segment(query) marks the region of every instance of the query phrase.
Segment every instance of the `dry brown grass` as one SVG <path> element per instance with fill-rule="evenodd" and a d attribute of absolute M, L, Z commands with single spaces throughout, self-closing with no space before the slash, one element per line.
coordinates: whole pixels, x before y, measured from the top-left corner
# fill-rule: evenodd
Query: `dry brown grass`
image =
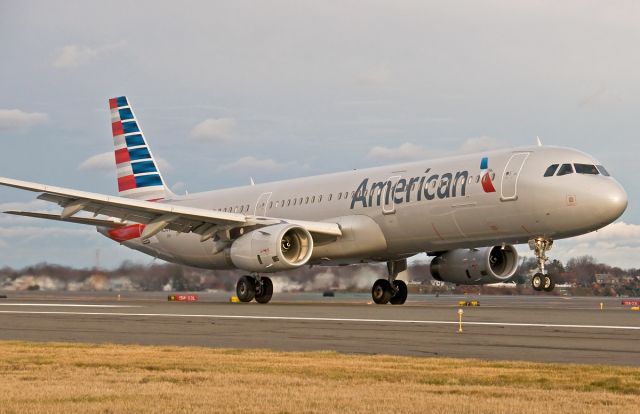
<path fill-rule="evenodd" d="M 236 413 L 259 412 L 292 413 L 338 412 L 351 413 L 394 412 L 411 413 L 627 413 L 637 411 L 640 400 L 640 369 L 623 367 L 549 364 L 409 357 L 346 355 L 331 352 L 291 353 L 256 350 L 233 350 L 187 347 L 55 344 L 48 343 L 0 342 L 0 412 L 30 413 L 213 412 Z"/>

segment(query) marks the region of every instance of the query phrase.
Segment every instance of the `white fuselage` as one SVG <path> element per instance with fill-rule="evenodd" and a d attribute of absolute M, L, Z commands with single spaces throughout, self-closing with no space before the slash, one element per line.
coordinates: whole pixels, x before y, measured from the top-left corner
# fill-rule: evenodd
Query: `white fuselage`
<path fill-rule="evenodd" d="M 317 240 L 309 264 L 325 264 L 329 265 L 401 259 L 423 252 L 439 252 L 453 249 L 497 245 L 503 243 L 524 243 L 536 237 L 555 239 L 575 236 L 601 228 L 620 216 L 627 206 L 626 193 L 614 178 L 600 174 L 571 174 L 545 177 L 544 173 L 551 164 L 599 164 L 591 156 L 573 149 L 537 146 L 407 163 L 199 193 L 163 201 L 172 204 L 253 215 L 257 217 L 281 217 L 285 220 L 305 220 L 338 222 L 344 234 L 337 239 Z M 143 243 L 139 239 L 123 242 L 127 246 L 170 261 L 206 268 L 232 268 L 224 249 L 217 248 L 215 240 L 201 241 L 198 235 L 165 230 Z M 495 192 L 488 192 L 482 178 L 487 175 Z M 487 160 L 483 169 L 482 158 Z"/>

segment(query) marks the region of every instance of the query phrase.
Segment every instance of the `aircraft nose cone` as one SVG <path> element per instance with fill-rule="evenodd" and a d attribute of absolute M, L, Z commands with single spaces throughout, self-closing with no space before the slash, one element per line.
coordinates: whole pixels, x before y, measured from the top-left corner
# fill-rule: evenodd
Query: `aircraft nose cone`
<path fill-rule="evenodd" d="M 619 183 L 615 182 L 607 187 L 602 195 L 603 197 L 602 203 L 611 221 L 615 220 L 623 214 L 627 207 L 628 203 L 627 193 Z"/>

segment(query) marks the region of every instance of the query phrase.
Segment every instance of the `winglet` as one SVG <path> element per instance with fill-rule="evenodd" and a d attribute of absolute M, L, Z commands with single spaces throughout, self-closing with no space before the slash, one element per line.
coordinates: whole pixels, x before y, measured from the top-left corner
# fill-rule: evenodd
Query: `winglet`
<path fill-rule="evenodd" d="M 537 146 L 541 147 L 543 145 L 540 138 L 538 137 L 540 136 L 536 136 Z"/>

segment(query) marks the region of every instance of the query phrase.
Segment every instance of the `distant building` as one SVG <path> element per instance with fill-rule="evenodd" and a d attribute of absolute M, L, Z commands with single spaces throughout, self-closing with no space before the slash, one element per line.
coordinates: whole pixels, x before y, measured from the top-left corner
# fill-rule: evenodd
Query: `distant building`
<path fill-rule="evenodd" d="M 607 273 L 605 274 L 595 274 L 595 277 L 596 283 L 602 286 L 615 286 L 619 284 L 620 280 L 620 279 L 611 274 Z"/>

